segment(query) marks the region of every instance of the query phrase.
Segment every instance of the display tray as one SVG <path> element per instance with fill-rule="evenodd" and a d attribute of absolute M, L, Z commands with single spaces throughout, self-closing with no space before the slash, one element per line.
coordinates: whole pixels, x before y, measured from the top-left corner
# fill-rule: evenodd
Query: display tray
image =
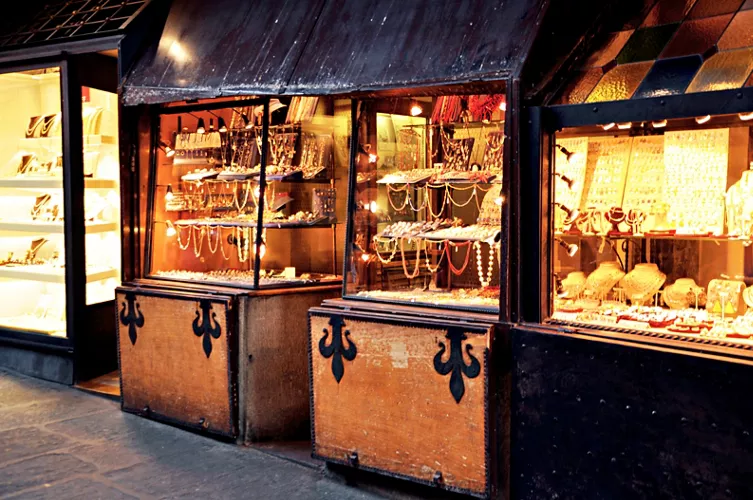
<path fill-rule="evenodd" d="M 184 219 L 173 222 L 175 226 L 186 227 L 194 226 L 195 227 L 240 227 L 257 228 L 257 220 L 226 220 L 206 221 L 198 220 Z M 271 221 L 263 224 L 263 228 L 305 228 L 321 226 L 322 227 L 327 227 L 337 222 L 325 217 L 320 217 L 310 222 L 302 222 L 298 221 L 292 222 L 277 222 Z"/>
<path fill-rule="evenodd" d="M 496 287 L 496 295 L 492 295 L 495 289 L 490 287 L 487 291 L 489 296 L 484 296 L 485 290 L 469 289 L 456 289 L 451 291 L 443 290 L 428 290 L 418 289 L 399 291 L 401 290 L 379 290 L 358 292 L 356 297 L 392 301 L 403 303 L 432 305 L 437 306 L 450 306 L 471 307 L 495 309 L 499 308 L 499 291 Z"/>
<path fill-rule="evenodd" d="M 64 234 L 64 221 L 45 222 L 43 221 L 6 221 L 0 220 L 0 231 L 9 232 L 29 233 Z M 116 231 L 119 225 L 114 222 L 87 222 L 85 225 L 87 234 L 92 234 Z"/>
<path fill-rule="evenodd" d="M 484 184 L 496 184 L 501 183 L 501 178 L 497 180 L 497 174 L 492 174 L 483 179 L 455 178 L 450 177 L 432 180 L 433 174 L 420 177 L 413 179 L 409 179 L 398 176 L 392 176 L 388 175 L 377 181 L 377 184 L 387 184 L 391 185 L 395 184 L 423 186 L 427 184 L 429 188 L 441 189 L 448 185 L 461 185 Z"/>
<path fill-rule="evenodd" d="M 573 230 L 573 231 L 556 232 L 554 236 L 565 237 L 590 238 L 600 238 L 604 237 L 612 239 L 654 239 L 706 241 L 714 241 L 721 242 L 728 241 L 732 242 L 737 241 L 745 243 L 753 241 L 752 239 L 737 236 L 721 234 L 722 235 L 715 235 L 711 233 L 693 234 L 688 234 L 678 233 L 674 230 L 662 231 L 647 231 L 640 234 L 636 234 L 628 232 L 617 232 L 611 231 L 601 234 L 591 234 Z"/>
<path fill-rule="evenodd" d="M 438 242 L 444 241 L 459 242 L 473 242 L 477 241 L 482 242 L 486 242 L 490 240 L 495 240 L 499 235 L 501 231 L 499 230 L 489 230 L 487 234 L 476 236 L 464 236 L 460 235 L 456 236 L 448 236 L 444 229 L 422 233 L 418 233 L 414 235 L 398 236 L 385 236 L 381 234 L 376 237 L 383 242 L 387 242 L 403 238 L 406 239 L 420 239 Z"/>
<path fill-rule="evenodd" d="M 254 285 L 253 270 L 243 270 L 227 269 L 220 271 L 201 272 L 197 271 L 158 271 L 152 274 L 155 278 L 189 282 L 221 284 L 246 287 Z M 325 284 L 332 283 L 340 283 L 343 277 L 319 273 L 304 273 L 296 277 L 283 277 L 283 271 L 262 271 L 262 273 L 277 272 L 281 273 L 273 277 L 267 276 L 260 276 L 259 286 L 289 285 L 299 285 L 319 283 Z"/>
<path fill-rule="evenodd" d="M 12 279 L 63 284 L 65 283 L 65 269 L 48 265 L 0 265 L 0 279 Z M 101 269 L 97 270 L 88 270 L 86 276 L 86 282 L 89 283 L 100 281 L 110 278 L 118 278 L 119 272 L 115 269 Z"/>
<path fill-rule="evenodd" d="M 272 221 L 264 223 L 264 228 L 287 228 L 306 227 L 310 227 L 321 226 L 328 227 L 336 222 L 327 217 L 322 216 L 315 219 L 309 222 L 301 222 L 297 221 L 287 222 L 278 222 Z"/>

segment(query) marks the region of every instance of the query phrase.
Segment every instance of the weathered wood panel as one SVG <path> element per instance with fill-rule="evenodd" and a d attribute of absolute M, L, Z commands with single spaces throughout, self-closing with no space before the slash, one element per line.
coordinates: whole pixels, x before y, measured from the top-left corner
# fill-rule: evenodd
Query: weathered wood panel
<path fill-rule="evenodd" d="M 307 312 L 309 308 L 320 304 L 323 300 L 339 296 L 340 288 L 333 290 L 249 297 L 244 313 L 245 323 L 242 334 L 242 340 L 247 350 L 241 361 L 245 363 L 245 379 L 240 389 L 243 395 L 245 414 L 243 418 L 244 438 L 246 442 L 270 440 L 305 440 L 309 438 L 310 426 L 307 341 L 308 337 Z"/>
<path fill-rule="evenodd" d="M 490 329 L 484 334 L 464 332 L 458 328 L 428 327 L 392 320 L 359 320 L 347 315 L 310 313 L 312 398 L 314 454 L 329 460 L 345 463 L 479 495 L 486 495 L 488 483 L 487 373 L 486 366 Z M 446 350 L 437 362 L 441 365 L 462 359 L 466 372 L 457 374 L 464 388 L 459 401 L 457 387 L 454 396 L 450 389 L 452 375 L 447 369 L 442 376 L 435 368 L 435 357 L 441 350 L 442 343 Z M 447 338 L 448 332 L 461 332 L 466 338 L 453 342 Z M 475 365 L 478 370 L 472 379 L 466 373 L 473 374 Z"/>
<path fill-rule="evenodd" d="M 117 292 L 119 348 L 123 410 L 211 433 L 232 437 L 237 434 L 235 383 L 232 366 L 234 331 L 232 299 L 225 297 L 204 297 L 121 289 Z"/>

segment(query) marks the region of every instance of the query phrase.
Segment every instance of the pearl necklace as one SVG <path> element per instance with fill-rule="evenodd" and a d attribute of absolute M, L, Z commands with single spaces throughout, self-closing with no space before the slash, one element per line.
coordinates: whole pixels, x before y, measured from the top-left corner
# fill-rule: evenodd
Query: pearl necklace
<path fill-rule="evenodd" d="M 478 276 L 482 287 L 488 287 L 493 279 L 494 255 L 494 249 L 493 245 L 489 245 L 489 260 L 486 275 L 486 279 L 484 279 L 483 266 L 481 251 L 482 246 L 480 242 L 477 241 L 473 244 L 476 251 L 476 257 Z"/>
<path fill-rule="evenodd" d="M 241 263 L 245 263 L 249 257 L 249 230 L 246 226 L 245 228 L 236 227 L 236 242 L 238 254 L 238 258 Z M 244 241 L 241 244 L 241 239 Z"/>

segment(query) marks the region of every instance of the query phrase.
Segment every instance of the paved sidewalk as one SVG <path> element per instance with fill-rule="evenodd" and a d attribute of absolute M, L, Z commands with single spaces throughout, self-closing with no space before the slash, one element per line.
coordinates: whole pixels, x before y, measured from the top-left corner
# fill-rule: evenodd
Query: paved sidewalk
<path fill-rule="evenodd" d="M 29 378 L 0 370 L 0 498 L 113 500 L 138 498 L 265 499 L 372 499 L 380 497 L 347 486 L 318 470 L 280 459 L 256 450 L 223 443 L 121 412 L 118 403 L 66 387 Z"/>

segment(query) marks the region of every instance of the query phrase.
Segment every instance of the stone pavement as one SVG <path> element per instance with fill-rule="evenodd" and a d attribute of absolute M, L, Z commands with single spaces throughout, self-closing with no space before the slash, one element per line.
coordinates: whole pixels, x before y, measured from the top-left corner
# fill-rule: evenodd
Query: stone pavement
<path fill-rule="evenodd" d="M 29 378 L 0 370 L 0 498 L 45 499 L 131 499 L 135 498 L 268 499 L 375 499 L 377 495 L 350 487 L 324 470 L 299 465 L 256 450 L 224 443 L 121 412 L 118 403 L 71 388 Z"/>

